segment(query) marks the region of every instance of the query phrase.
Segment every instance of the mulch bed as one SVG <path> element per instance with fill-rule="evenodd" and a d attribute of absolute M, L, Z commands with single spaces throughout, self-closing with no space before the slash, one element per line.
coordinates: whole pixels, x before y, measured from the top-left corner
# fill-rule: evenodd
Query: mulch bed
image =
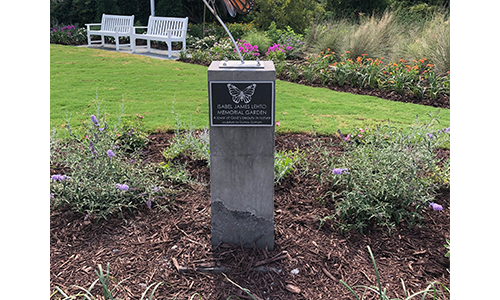
<path fill-rule="evenodd" d="M 57 286 L 72 294 L 79 292 L 72 285 L 88 288 L 97 277 L 94 271 L 100 263 L 104 269 L 109 262 L 111 275 L 119 281 L 127 278 L 117 290 L 118 297 L 125 299 L 140 299 L 147 286 L 157 282 L 164 282 L 155 293 L 155 299 L 190 299 L 197 292 L 205 299 L 228 299 L 232 294 L 244 299 L 252 299 L 235 284 L 247 289 L 259 299 L 355 299 L 339 281 L 344 280 L 350 286 L 358 285 L 377 286 L 375 271 L 366 247 L 371 246 L 381 277 L 382 287 L 387 289 L 390 298 L 403 297 L 402 279 L 410 294 L 422 290 L 432 281 L 438 281 L 450 287 L 449 258 L 445 257 L 445 239 L 450 237 L 450 198 L 449 189 L 440 190 L 435 201 L 443 206 L 443 211 L 433 211 L 429 206 L 421 227 L 409 227 L 404 223 L 389 234 L 385 228 L 372 228 L 363 234 L 352 232 L 342 235 L 328 224 L 321 227 L 318 216 L 328 216 L 331 207 L 316 200 L 325 192 L 310 174 L 302 175 L 297 171 L 275 188 L 275 249 L 271 251 L 256 249 L 243 249 L 238 245 L 223 244 L 212 250 L 210 239 L 210 174 L 205 162 L 183 157 L 190 173 L 203 184 L 186 185 L 167 211 L 156 208 L 140 210 L 121 217 L 110 218 L 106 221 L 84 220 L 84 215 L 62 210 L 52 212 L 50 224 L 51 292 Z M 308 149 L 321 139 L 326 141 L 331 138 L 297 134 L 286 134 L 276 136 L 276 150 Z M 169 145 L 173 133 L 152 134 L 143 159 L 153 162 L 163 161 L 160 151 Z M 343 150 L 340 141 L 334 139 L 327 150 L 338 156 Z M 449 158 L 449 151 L 442 150 L 437 154 Z M 377 299 L 372 292 L 367 299 Z M 95 288 L 97 295 L 101 285 L 97 284 Z M 298 268 L 298 275 L 290 273 Z M 356 289 L 360 295 L 363 289 Z"/>

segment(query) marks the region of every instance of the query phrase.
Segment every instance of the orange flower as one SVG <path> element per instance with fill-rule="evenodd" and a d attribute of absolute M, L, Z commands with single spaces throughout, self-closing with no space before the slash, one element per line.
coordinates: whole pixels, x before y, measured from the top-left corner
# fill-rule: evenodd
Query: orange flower
<path fill-rule="evenodd" d="M 362 60 L 363 59 L 359 56 L 356 58 L 357 62 L 361 62 Z"/>
<path fill-rule="evenodd" d="M 368 55 L 366 54 L 362 54 L 363 57 Z"/>
<path fill-rule="evenodd" d="M 346 51 L 346 53 L 352 53 L 350 51 Z"/>

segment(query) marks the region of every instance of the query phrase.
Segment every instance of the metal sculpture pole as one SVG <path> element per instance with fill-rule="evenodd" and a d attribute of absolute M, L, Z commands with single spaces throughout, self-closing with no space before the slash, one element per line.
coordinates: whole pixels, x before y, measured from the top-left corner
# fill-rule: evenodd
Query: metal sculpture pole
<path fill-rule="evenodd" d="M 242 65 L 246 63 L 245 62 L 242 56 L 238 46 L 235 41 L 233 37 L 228 29 L 218 15 L 215 10 L 215 7 L 213 8 L 210 6 L 206 0 L 203 0 L 203 1 L 206 6 L 212 13 L 223 27 L 228 34 L 233 43 L 238 54 Z"/>

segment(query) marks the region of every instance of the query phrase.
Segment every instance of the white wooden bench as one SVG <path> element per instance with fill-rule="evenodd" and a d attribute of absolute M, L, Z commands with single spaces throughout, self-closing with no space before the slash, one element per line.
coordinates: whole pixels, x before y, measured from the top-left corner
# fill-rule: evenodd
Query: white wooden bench
<path fill-rule="evenodd" d="M 119 44 L 119 37 L 123 36 L 126 37 L 130 37 L 134 23 L 134 16 L 110 15 L 103 14 L 102 17 L 101 23 L 85 24 L 87 26 L 87 30 L 88 46 L 90 47 L 92 43 L 98 43 L 100 42 L 103 47 L 105 43 L 104 36 L 110 36 L 115 38 L 116 50 L 118 51 L 120 46 L 128 46 L 131 44 Z M 91 41 L 91 35 L 101 35 L 101 40 L 97 41 Z M 91 29 L 91 25 L 92 27 L 100 26 L 100 29 Z"/>
<path fill-rule="evenodd" d="M 168 57 L 172 57 L 172 52 L 180 52 L 178 51 L 172 51 L 172 42 L 182 42 L 182 51 L 186 51 L 186 39 L 188 23 L 188 17 L 184 18 L 161 17 L 151 16 L 149 18 L 147 27 L 134 27 L 131 37 L 131 43 L 132 51 L 135 52 L 137 47 L 136 44 L 136 39 L 142 39 L 147 40 L 147 50 L 149 53 L 151 49 L 150 42 L 151 40 L 158 41 L 162 41 L 166 43 L 168 47 Z M 145 33 L 139 34 L 135 33 L 138 28 L 147 29 Z"/>

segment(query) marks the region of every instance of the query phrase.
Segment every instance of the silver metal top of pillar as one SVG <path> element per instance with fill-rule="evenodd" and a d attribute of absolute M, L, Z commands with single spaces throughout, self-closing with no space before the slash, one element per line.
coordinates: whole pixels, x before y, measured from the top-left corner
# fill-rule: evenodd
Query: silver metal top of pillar
<path fill-rule="evenodd" d="M 264 68 L 264 64 L 257 58 L 257 60 L 255 61 L 244 61 L 246 62 L 239 61 L 235 61 L 233 60 L 229 61 L 226 59 L 225 61 L 221 61 L 218 68 Z"/>

